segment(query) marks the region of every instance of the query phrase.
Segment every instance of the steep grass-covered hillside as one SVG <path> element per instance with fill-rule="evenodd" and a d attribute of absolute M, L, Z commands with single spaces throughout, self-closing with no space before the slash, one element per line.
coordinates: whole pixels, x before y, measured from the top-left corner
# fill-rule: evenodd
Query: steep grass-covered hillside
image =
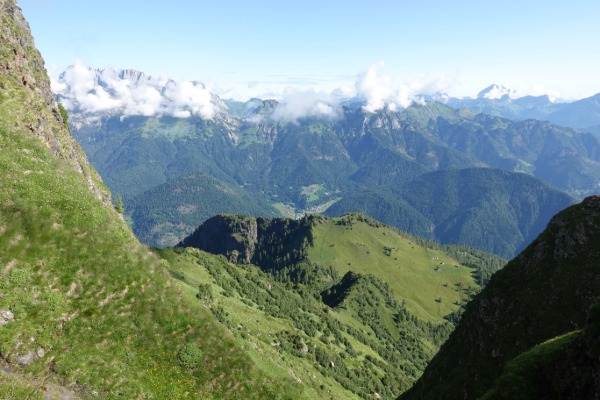
<path fill-rule="evenodd" d="M 110 196 L 69 133 L 64 112 L 53 102 L 41 57 L 34 46 L 27 24 L 14 0 L 0 0 L 0 390 L 1 398 L 156 398 L 294 398 L 301 396 L 290 379 L 271 380 L 260 375 L 253 362 L 201 304 L 181 296 L 159 258 L 139 243 L 109 201 Z"/>
<path fill-rule="evenodd" d="M 442 246 L 432 241 L 427 241 L 394 229 L 361 214 L 355 213 L 336 218 L 317 215 L 308 215 L 299 220 L 280 218 L 271 219 L 228 215 L 218 215 L 208 220 L 179 245 L 194 247 L 216 254 L 222 254 L 232 261 L 245 264 L 252 263 L 266 271 L 278 274 L 298 264 L 307 263 L 335 270 L 341 276 L 348 272 L 372 275 L 387 283 L 398 300 L 405 303 L 411 313 L 423 320 L 440 322 L 446 316 L 458 310 L 461 304 L 505 262 L 499 257 L 466 247 Z"/>
<path fill-rule="evenodd" d="M 451 331 L 464 305 L 494 271 L 504 265 L 501 258 L 472 249 L 444 246 L 402 233 L 361 214 L 350 214 L 337 219 L 313 214 L 297 220 L 282 218 L 271 219 L 232 215 L 218 215 L 208 220 L 180 244 L 181 248 L 161 250 L 161 255 L 167 259 L 174 277 L 178 278 L 189 293 L 204 301 L 219 320 L 237 334 L 238 339 L 269 373 L 276 365 L 287 369 L 320 397 L 329 390 L 344 398 L 344 391 L 361 398 L 378 397 L 391 399 L 411 386 Z M 216 259 L 198 249 L 221 255 Z"/>
<path fill-rule="evenodd" d="M 377 395 L 385 399 L 391 399 L 411 386 L 452 328 L 449 322 L 428 323 L 414 317 L 403 304 L 394 299 L 388 285 L 375 277 L 356 274 L 340 277 L 333 270 L 306 267 L 296 269 L 297 277 L 265 273 L 255 266 L 229 263 L 224 257 L 217 257 L 191 248 L 161 249 L 160 254 L 167 260 L 173 276 L 180 280 L 183 295 L 203 303 L 224 326 L 228 327 L 266 376 L 288 379 L 292 378 L 301 385 L 309 398 L 346 399 L 372 398 Z"/>

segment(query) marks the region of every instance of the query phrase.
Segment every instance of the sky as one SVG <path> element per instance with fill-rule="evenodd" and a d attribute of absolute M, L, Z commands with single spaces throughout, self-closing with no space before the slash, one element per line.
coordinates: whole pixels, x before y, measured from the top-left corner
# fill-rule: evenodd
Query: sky
<path fill-rule="evenodd" d="M 475 97 L 479 91 L 494 83 L 504 85 L 523 94 L 546 94 L 567 99 L 584 98 L 600 92 L 600 29 L 598 25 L 600 0 L 549 1 L 527 0 L 472 0 L 371 1 L 305 0 L 301 1 L 273 0 L 236 1 L 172 0 L 161 2 L 150 0 L 18 0 L 51 75 L 56 76 L 69 65 L 77 63 L 97 68 L 136 69 L 151 75 L 206 82 L 222 97 L 244 100 L 250 97 L 276 97 L 287 91 L 354 92 L 369 77 L 397 90 L 443 91 L 458 97 Z"/>

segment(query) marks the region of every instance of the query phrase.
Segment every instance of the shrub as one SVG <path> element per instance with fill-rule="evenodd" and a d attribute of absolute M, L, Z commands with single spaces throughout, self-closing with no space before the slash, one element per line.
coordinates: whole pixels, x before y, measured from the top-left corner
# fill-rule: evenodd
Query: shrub
<path fill-rule="evenodd" d="M 62 121 L 65 126 L 68 126 L 68 114 L 66 110 L 62 104 L 60 103 L 58 103 L 58 110 L 61 117 Z"/>
<path fill-rule="evenodd" d="M 10 281 L 14 286 L 21 287 L 25 286 L 25 284 L 29 282 L 30 276 L 30 271 L 27 269 L 16 268 L 12 270 L 11 269 L 10 277 Z"/>
<path fill-rule="evenodd" d="M 209 284 L 199 284 L 198 289 L 196 296 L 199 300 L 204 300 L 205 302 L 209 302 L 213 299 L 212 286 Z"/>
<path fill-rule="evenodd" d="M 203 352 L 199 346 L 194 343 L 188 343 L 183 346 L 179 352 L 178 357 L 179 362 L 184 368 L 191 369 L 197 368 L 202 361 L 204 357 Z"/>

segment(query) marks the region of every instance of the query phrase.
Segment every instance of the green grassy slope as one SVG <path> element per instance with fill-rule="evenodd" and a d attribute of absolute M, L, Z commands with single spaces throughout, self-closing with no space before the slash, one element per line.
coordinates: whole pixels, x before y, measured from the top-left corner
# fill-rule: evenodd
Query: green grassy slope
<path fill-rule="evenodd" d="M 292 379 L 272 380 L 260 375 L 252 360 L 202 306 L 183 297 L 159 259 L 138 242 L 122 219 L 108 202 L 108 194 L 70 135 L 49 92 L 49 81 L 18 6 L 11 0 L 0 0 L 1 31 L 0 54 L 2 66 L 0 70 L 0 303 L 0 369 L 0 396 L 38 395 L 41 386 L 55 385 L 82 398 L 172 399 L 183 398 L 298 398 Z"/>
<path fill-rule="evenodd" d="M 402 233 L 361 214 L 350 214 L 337 218 L 331 218 L 316 214 L 310 214 L 298 220 L 282 218 L 270 219 L 231 215 L 219 215 L 207 220 L 179 245 L 223 255 L 232 262 L 257 265 L 264 271 L 302 281 L 310 278 L 300 278 L 295 267 L 307 263 L 320 270 L 334 269 L 340 276 L 350 271 L 363 275 L 371 275 L 387 283 L 398 301 L 405 302 L 410 312 L 422 320 L 440 322 L 442 318 L 459 310 L 460 306 L 488 279 L 490 274 L 503 265 L 503 260 L 499 257 L 463 247 L 444 246 Z"/>
<path fill-rule="evenodd" d="M 554 399 L 569 400 L 598 398 L 600 394 L 600 381 L 598 377 L 600 373 L 600 303 L 596 303 L 589 311 L 584 329 L 570 332 L 542 343 L 523 353 L 507 363 L 502 373 L 496 380 L 494 384 L 484 395 L 481 399 L 490 400 L 527 399 Z"/>
<path fill-rule="evenodd" d="M 405 306 L 393 298 L 388 285 L 375 277 L 356 274 L 340 280 L 333 270 L 316 269 L 306 266 L 296 275 L 266 273 L 252 265 L 236 265 L 193 248 L 161 249 L 160 254 L 168 263 L 172 275 L 179 280 L 183 296 L 201 303 L 216 316 L 219 321 L 230 330 L 267 377 L 292 379 L 302 384 L 303 394 L 309 398 L 340 399 L 373 398 L 377 392 L 384 399 L 392 398 L 411 386 L 452 328 L 448 321 L 437 324 L 426 323 L 412 316 Z M 343 295 L 339 302 L 329 300 Z M 302 279 L 308 275 L 312 275 L 312 279 Z"/>
<path fill-rule="evenodd" d="M 232 266 L 223 259 L 192 249 L 160 249 L 160 255 L 168 262 L 171 273 L 179 282 L 183 296 L 202 305 L 215 314 L 242 345 L 245 351 L 261 369 L 264 375 L 277 379 L 292 379 L 303 382 L 304 394 L 308 398 L 359 398 L 341 387 L 335 380 L 326 377 L 302 359 L 295 360 L 291 352 L 279 348 L 277 336 L 283 332 L 296 332 L 293 322 L 288 318 L 278 318 L 265 312 L 264 305 L 260 307 L 238 287 L 237 281 L 251 285 L 252 290 L 266 292 L 266 288 L 275 286 L 280 294 L 284 289 L 270 277 L 261 274 L 253 267 Z M 197 299 L 199 285 L 210 285 L 210 289 L 203 291 L 211 294 L 208 298 Z M 301 303 L 300 296 L 287 291 L 291 304 L 297 305 Z"/>
<path fill-rule="evenodd" d="M 0 124 L 2 128 L 23 132 L 40 144 L 52 154 L 70 165 L 85 177 L 87 187 L 98 197 L 108 201 L 108 192 L 97 173 L 89 164 L 83 152 L 71 135 L 67 126 L 66 112 L 55 104 L 50 88 L 50 83 L 39 51 L 35 48 L 28 24 L 24 19 L 15 0 L 0 0 L 0 62 L 3 66 L 0 70 Z"/>
<path fill-rule="evenodd" d="M 308 259 L 323 265 L 331 265 L 342 274 L 350 271 L 377 276 L 389 284 L 392 290 L 401 301 L 405 301 L 410 311 L 420 318 L 430 321 L 437 321 L 458 309 L 458 304 L 468 299 L 468 288 L 478 286 L 473 277 L 474 269 L 459 264 L 440 249 L 435 249 L 415 243 L 415 239 L 401 234 L 395 230 L 356 213 L 338 218 L 327 218 L 313 227 L 313 245 L 308 248 Z"/>
<path fill-rule="evenodd" d="M 263 379 L 252 373 L 252 363 L 203 309 L 198 304 L 182 299 L 158 259 L 140 245 L 123 222 L 85 187 L 82 177 L 23 135 L 1 131 L 0 169 L 4 172 L 0 184 L 0 249 L 0 309 L 13 312 L 16 320 L 0 328 L 0 351 L 5 361 L 14 366 L 25 363 L 23 357 L 33 358 L 24 371 L 36 375 L 47 375 L 49 370 L 54 379 L 70 386 L 77 384 L 86 393 L 96 392 L 107 398 L 123 395 L 128 398 L 150 395 L 174 398 L 190 396 L 244 392 L 262 392 Z M 190 342 L 202 349 L 201 367 L 182 368 L 177 353 Z"/>
<path fill-rule="evenodd" d="M 493 399 L 530 399 L 549 398 L 543 394 L 548 389 L 539 386 L 536 381 L 540 380 L 538 375 L 542 375 L 544 369 L 551 369 L 552 364 L 556 363 L 558 357 L 564 356 L 563 351 L 573 340 L 579 336 L 580 332 L 575 331 L 547 341 L 536 346 L 507 363 L 502 374 L 496 381 L 494 387 L 487 391 L 482 398 L 490 400 Z"/>

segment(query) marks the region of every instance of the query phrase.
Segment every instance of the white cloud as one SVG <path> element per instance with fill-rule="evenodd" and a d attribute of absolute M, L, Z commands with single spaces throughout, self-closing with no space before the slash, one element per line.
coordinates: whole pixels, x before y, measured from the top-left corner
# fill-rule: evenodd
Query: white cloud
<path fill-rule="evenodd" d="M 323 117 L 333 119 L 340 117 L 339 106 L 339 99 L 332 94 L 321 93 L 310 90 L 304 91 L 288 88 L 285 91 L 279 103 L 275 109 L 271 117 L 276 120 L 295 121 L 304 117 Z"/>
<path fill-rule="evenodd" d="M 542 96 L 547 95 L 552 103 L 558 99 L 562 97 L 559 91 L 552 89 L 542 85 L 530 85 L 528 86 L 519 86 L 514 92 L 516 98 L 527 96 Z"/>
<path fill-rule="evenodd" d="M 359 96 L 364 102 L 363 109 L 368 112 L 375 112 L 384 108 L 394 111 L 407 107 L 414 103 L 424 104 L 424 100 L 418 95 L 439 93 L 448 89 L 455 82 L 449 76 L 443 76 L 429 80 L 422 78 L 400 83 L 395 82 L 391 77 L 382 73 L 384 65 L 380 62 L 372 65 L 364 72 L 356 76 L 356 81 L 353 87 L 343 84 L 327 92 L 288 86 L 281 92 L 259 97 L 264 98 L 276 98 L 279 102 L 272 115 L 271 119 L 289 121 L 294 122 L 303 117 L 315 117 L 335 119 L 342 116 L 341 101 Z M 261 116 L 253 116 L 247 120 L 254 123 L 263 120 Z"/>
<path fill-rule="evenodd" d="M 216 89 L 211 85 L 189 81 L 173 81 L 162 77 L 154 78 L 133 70 L 93 69 L 78 61 L 63 73 L 58 80 L 52 80 L 52 89 L 59 97 L 66 109 L 91 116 L 108 113 L 124 116 L 172 116 L 178 118 L 199 117 L 212 120 L 223 106 L 216 94 L 216 90 L 225 95 L 233 93 L 231 88 L 225 91 Z M 398 110 L 409 106 L 415 102 L 424 103 L 418 95 L 446 91 L 454 82 L 448 75 L 429 80 L 423 77 L 399 83 L 383 72 L 385 65 L 381 62 L 372 65 L 356 77 L 354 84 L 347 80 L 319 89 L 306 89 L 303 79 L 291 80 L 297 84 L 283 87 L 284 82 L 261 82 L 249 89 L 263 91 L 259 97 L 278 99 L 278 104 L 270 118 L 294 122 L 303 117 L 314 117 L 334 119 L 342 116 L 340 102 L 357 96 L 364 101 L 364 111 L 375 112 L 382 109 Z M 321 78 L 309 82 L 321 82 Z"/>
<path fill-rule="evenodd" d="M 363 74 L 361 74 L 358 78 L 356 86 L 358 94 L 364 97 L 366 102 L 364 109 L 369 112 L 374 112 L 385 107 L 386 104 L 392 99 L 394 89 L 390 76 L 381 75 L 380 71 L 384 66 L 383 62 L 371 65 Z"/>
<path fill-rule="evenodd" d="M 164 93 L 165 98 L 170 100 L 167 104 L 167 109 L 173 116 L 180 115 L 185 115 L 186 110 L 191 115 L 198 115 L 205 119 L 212 119 L 215 114 L 214 104 L 212 102 L 212 94 L 204 85 L 196 82 L 183 81 L 176 83 L 172 81 L 166 86 Z"/>
<path fill-rule="evenodd" d="M 427 80 L 423 77 L 401 83 L 397 83 L 389 76 L 382 73 L 384 66 L 383 61 L 370 66 L 366 71 L 358 75 L 356 85 L 357 94 L 365 100 L 364 110 L 368 112 L 374 112 L 386 107 L 393 111 L 399 108 L 405 108 L 416 102 L 423 104 L 423 100 L 418 97 L 418 95 L 427 94 L 433 94 L 445 91 L 453 84 L 453 80 L 447 76 L 442 76 L 431 80 Z"/>
<path fill-rule="evenodd" d="M 155 79 L 135 71 L 125 71 L 119 72 L 110 69 L 96 70 L 90 68 L 78 62 L 66 70 L 59 80 L 51 82 L 53 91 L 61 97 L 61 101 L 67 110 L 93 114 L 98 113 L 114 112 L 127 116 L 139 115 L 148 116 L 159 116 L 166 115 L 182 118 L 187 118 L 193 115 L 208 119 L 214 118 L 217 106 L 213 100 L 214 96 L 209 88 L 202 83 L 185 81 L 176 82 L 163 79 Z"/>
<path fill-rule="evenodd" d="M 136 115 L 151 116 L 157 114 L 161 108 L 161 106 L 163 99 L 160 93 L 156 88 L 150 87 L 134 87 L 128 92 L 126 92 L 124 114 L 129 115 Z"/>

